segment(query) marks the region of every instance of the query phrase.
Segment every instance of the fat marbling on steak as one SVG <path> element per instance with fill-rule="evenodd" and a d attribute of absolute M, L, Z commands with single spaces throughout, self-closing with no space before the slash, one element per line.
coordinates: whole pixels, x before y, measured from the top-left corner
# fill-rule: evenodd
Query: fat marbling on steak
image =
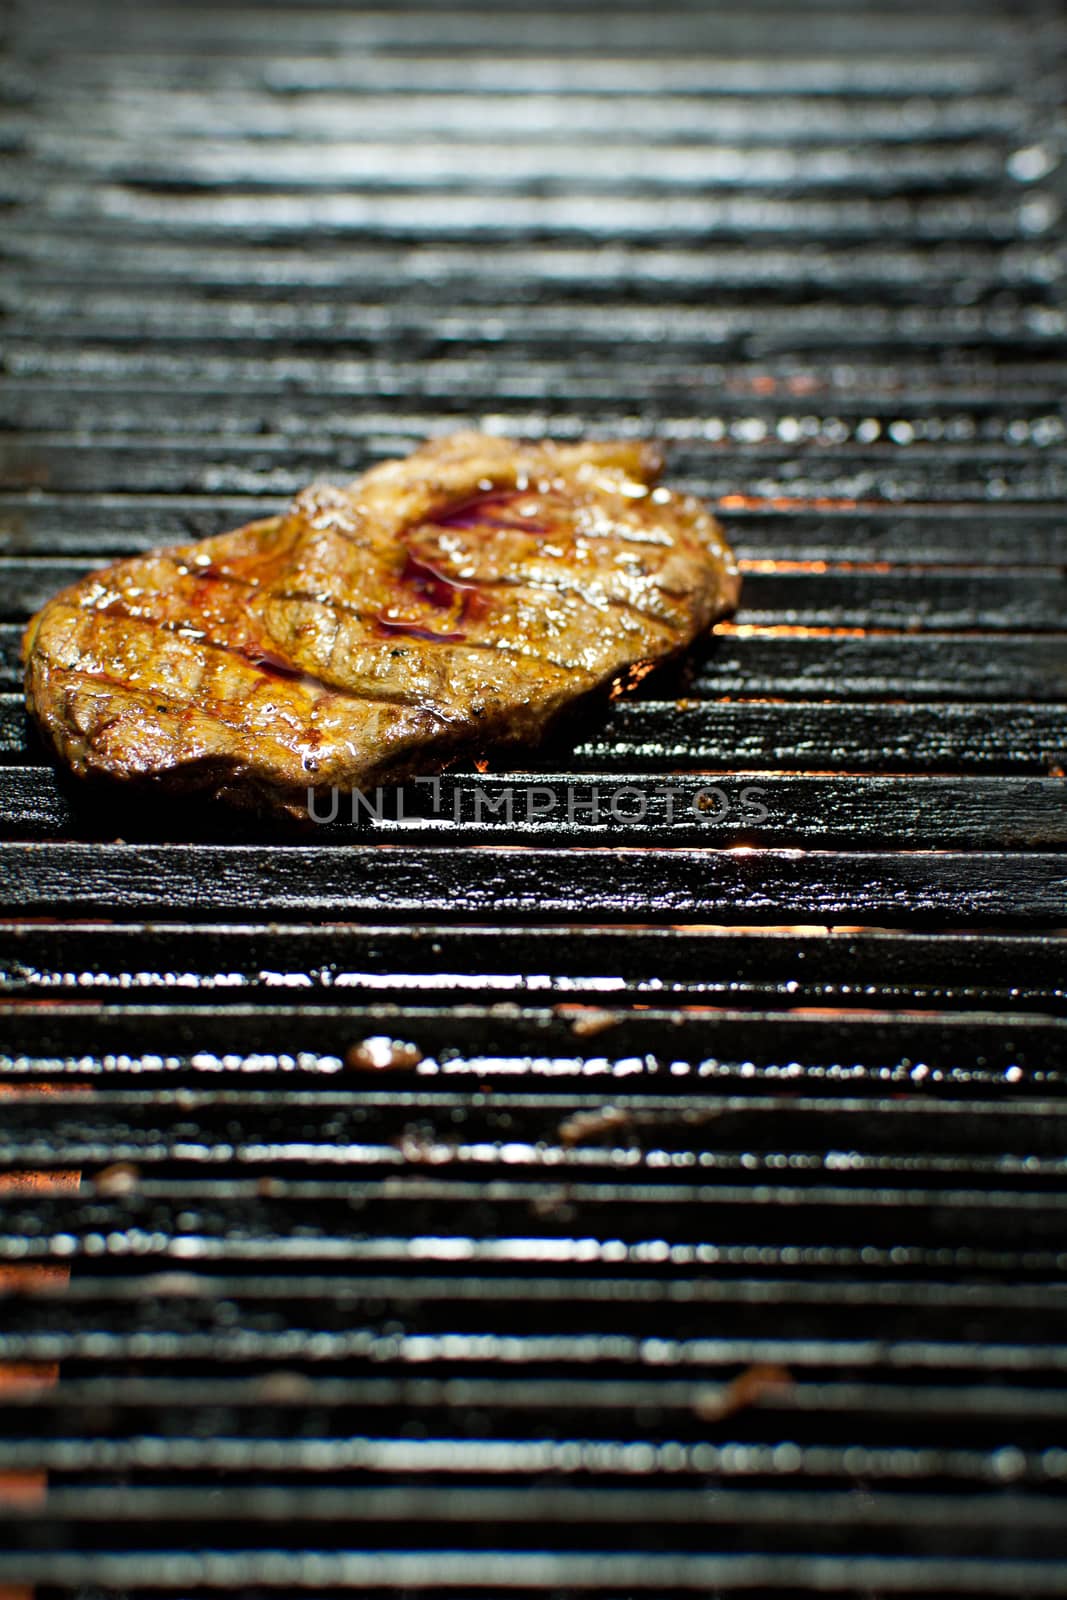
<path fill-rule="evenodd" d="M 653 486 L 661 464 L 658 450 L 644 442 L 526 443 L 462 432 L 380 465 L 344 488 L 315 482 L 284 513 L 196 543 L 157 550 L 92 573 L 48 602 L 28 625 L 24 643 L 27 704 L 59 755 L 79 774 L 207 792 L 226 799 L 303 813 L 311 790 L 365 789 L 442 769 L 451 759 L 505 742 L 533 745 L 565 707 L 597 687 L 636 680 L 649 665 L 679 651 L 736 604 L 740 579 L 716 521 L 696 499 Z"/>

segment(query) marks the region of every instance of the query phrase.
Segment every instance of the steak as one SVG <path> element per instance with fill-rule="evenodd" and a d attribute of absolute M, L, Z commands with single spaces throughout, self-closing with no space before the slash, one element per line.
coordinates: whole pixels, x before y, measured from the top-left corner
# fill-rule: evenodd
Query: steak
<path fill-rule="evenodd" d="M 320 789 L 364 790 L 443 768 L 450 760 L 504 743 L 531 746 L 575 700 L 605 686 L 620 692 L 736 606 L 738 572 L 715 519 L 693 498 L 654 486 L 661 464 L 658 450 L 646 443 L 527 444 L 462 432 L 380 465 L 344 488 L 316 482 L 299 494 L 287 512 L 196 543 L 162 549 L 95 571 L 48 602 L 28 625 L 24 643 L 27 704 L 59 756 L 78 774 L 211 793 L 226 800 L 304 814 Z"/>

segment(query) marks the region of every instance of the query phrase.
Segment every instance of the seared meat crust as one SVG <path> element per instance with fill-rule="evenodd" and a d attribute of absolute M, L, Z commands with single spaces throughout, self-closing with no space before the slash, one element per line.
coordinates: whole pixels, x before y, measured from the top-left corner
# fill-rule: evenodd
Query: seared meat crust
<path fill-rule="evenodd" d="M 50 601 L 30 622 L 24 640 L 27 703 L 56 751 L 76 773 L 213 793 L 227 800 L 303 814 L 310 789 L 365 789 L 438 770 L 456 756 L 504 742 L 535 743 L 567 705 L 601 685 L 635 680 L 649 666 L 682 649 L 737 602 L 740 578 L 716 522 L 697 500 L 656 487 L 660 455 L 644 443 L 529 444 L 464 432 L 426 445 L 406 459 L 385 462 L 344 488 L 316 482 L 299 495 L 287 512 L 196 543 L 163 549 L 94 572 Z"/>

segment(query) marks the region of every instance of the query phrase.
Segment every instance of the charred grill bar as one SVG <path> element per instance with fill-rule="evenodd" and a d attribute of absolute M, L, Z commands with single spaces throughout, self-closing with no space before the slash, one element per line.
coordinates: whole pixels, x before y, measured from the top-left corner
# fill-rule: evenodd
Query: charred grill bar
<path fill-rule="evenodd" d="M 0 408 L 0 896 L 0 1592 L 38 1600 L 199 1593 L 533 1597 L 726 1594 L 1047 1595 L 1067 1587 L 1067 1023 L 1065 485 L 1062 109 L 1066 22 L 1055 4 L 600 6 L 466 11 L 447 6 L 105 5 L 2 6 L 4 384 Z M 557 437 L 653 431 L 669 445 L 673 476 L 716 503 L 747 571 L 742 610 L 685 672 L 654 679 L 524 771 L 457 772 L 395 813 L 292 837 L 267 824 L 100 805 L 63 785 L 26 729 L 17 641 L 27 612 L 91 565 L 160 541 L 195 538 L 273 510 L 313 475 L 342 476 L 460 422 Z M 595 817 L 580 807 L 593 787 L 630 800 Z"/>

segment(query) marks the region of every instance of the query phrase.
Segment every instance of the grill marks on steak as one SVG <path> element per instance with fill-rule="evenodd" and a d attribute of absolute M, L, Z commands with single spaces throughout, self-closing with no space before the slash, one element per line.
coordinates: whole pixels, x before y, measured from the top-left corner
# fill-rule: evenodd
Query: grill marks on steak
<path fill-rule="evenodd" d="M 533 744 L 566 705 L 599 686 L 626 679 L 679 650 L 735 604 L 740 580 L 716 523 L 697 500 L 655 488 L 658 452 L 643 443 L 527 444 L 461 433 L 379 466 L 345 488 L 314 483 L 284 513 L 195 544 L 152 552 L 91 574 L 49 602 L 29 624 L 24 645 L 27 702 L 60 756 L 78 773 L 211 791 L 230 800 L 304 812 L 309 787 L 368 788 L 439 768 L 459 753 L 503 741 Z"/>

